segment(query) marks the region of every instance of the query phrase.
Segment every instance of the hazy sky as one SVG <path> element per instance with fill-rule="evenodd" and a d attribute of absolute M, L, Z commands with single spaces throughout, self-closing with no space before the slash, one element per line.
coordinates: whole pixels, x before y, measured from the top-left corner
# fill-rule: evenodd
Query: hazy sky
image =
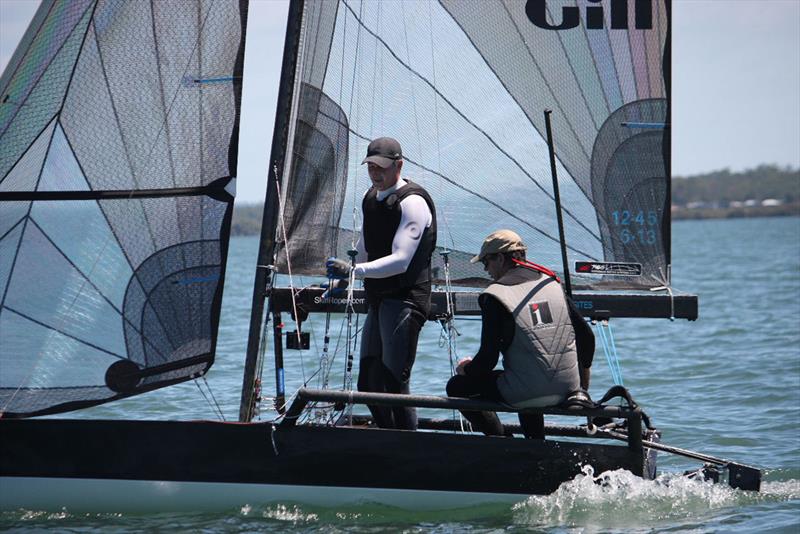
<path fill-rule="evenodd" d="M 673 0 L 673 80 L 672 103 L 673 174 L 678 175 L 696 174 L 726 168 L 736 171 L 766 163 L 800 167 L 800 0 Z M 251 0 L 248 22 L 237 201 L 260 202 L 264 196 L 267 160 L 273 124 L 288 2 L 284 0 Z M 0 0 L 0 68 L 4 68 L 38 5 L 38 0 Z"/>

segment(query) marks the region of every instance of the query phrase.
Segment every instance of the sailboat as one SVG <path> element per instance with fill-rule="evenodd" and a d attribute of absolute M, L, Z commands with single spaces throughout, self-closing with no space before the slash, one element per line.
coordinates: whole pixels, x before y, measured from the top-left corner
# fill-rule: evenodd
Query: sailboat
<path fill-rule="evenodd" d="M 456 418 L 422 418 L 419 431 L 379 429 L 358 410 L 368 404 L 416 406 L 454 414 L 459 408 L 515 412 L 506 405 L 437 396 L 353 392 L 359 314 L 365 311 L 362 291 L 353 285 L 338 297 L 317 284 L 295 285 L 300 276 L 324 280 L 324 258 L 346 255 L 359 237 L 359 202 L 368 182 L 359 164 L 369 140 L 387 133 L 404 140 L 407 172 L 432 193 L 441 212 L 431 324 L 441 326 L 450 358 L 457 352 L 457 320 L 479 313 L 476 295 L 489 281 L 468 259 L 488 226 L 516 228 L 542 264 L 561 265 L 568 291 L 587 318 L 601 324 L 620 317 L 696 319 L 697 297 L 673 292 L 670 280 L 670 1 L 427 0 L 423 1 L 293 0 L 290 6 L 254 291 L 239 422 L 116 420 L 42 418 L 136 395 L 205 376 L 214 361 L 235 187 L 247 5 L 245 0 L 129 2 L 106 0 L 44 0 L 0 81 L 0 505 L 5 509 L 127 510 L 221 508 L 278 501 L 333 505 L 369 501 L 416 508 L 449 508 L 487 502 L 516 502 L 553 491 L 590 464 L 596 473 L 620 469 L 653 479 L 658 450 L 683 454 L 728 470 L 731 486 L 757 490 L 761 472 L 748 466 L 663 445 L 658 431 L 632 399 L 590 407 L 530 409 L 581 423 L 546 426 L 547 440 L 522 440 L 515 425 L 506 425 L 515 438 L 478 436 Z M 310 350 L 310 332 L 301 328 L 310 313 L 327 318 L 317 372 L 294 392 L 286 392 L 285 351 Z M 267 359 L 275 363 L 275 393 L 270 396 L 261 374 Z M 336 348 L 333 321 L 341 321 L 340 352 Z M 598 416 L 613 422 L 601 427 L 592 423 Z M 274 418 L 260 419 L 274 402 Z M 285 333 L 287 313 L 296 326 Z"/>

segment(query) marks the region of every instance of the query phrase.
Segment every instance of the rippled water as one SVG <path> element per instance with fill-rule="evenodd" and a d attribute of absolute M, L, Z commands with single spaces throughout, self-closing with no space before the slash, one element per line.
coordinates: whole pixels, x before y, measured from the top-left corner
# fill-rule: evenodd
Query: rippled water
<path fill-rule="evenodd" d="M 624 382 L 664 434 L 663 442 L 765 468 L 762 493 L 754 494 L 689 480 L 672 474 L 697 465 L 666 453 L 659 456 L 661 475 L 657 481 L 644 481 L 621 471 L 602 475 L 599 485 L 590 469 L 549 496 L 534 496 L 514 507 L 492 506 L 440 512 L 412 512 L 369 504 L 340 509 L 323 509 L 290 503 L 262 506 L 245 505 L 228 513 L 162 514 L 83 514 L 22 511 L 0 515 L 0 527 L 24 532 L 46 529 L 87 532 L 131 532 L 174 529 L 215 532 L 679 532 L 800 532 L 800 218 L 680 221 L 673 225 L 673 280 L 675 289 L 700 295 L 700 318 L 697 322 L 635 319 L 613 321 Z M 216 364 L 206 377 L 226 419 L 237 418 L 257 242 L 253 237 L 232 240 Z M 70 415 L 85 417 L 172 419 L 217 418 L 195 384 L 185 384 Z M 413 391 L 441 395 L 449 372 L 449 360 L 434 323 L 425 326 L 413 375 Z M 317 357 L 287 350 L 287 385 L 290 390 L 312 375 Z M 613 383 L 599 346 L 593 370 L 592 395 L 599 396 Z M 478 345 L 478 322 L 460 321 L 459 356 L 466 356 Z M 316 321 L 312 330 L 321 335 L 322 325 Z M 264 374 L 266 385 L 273 376 L 268 368 Z M 335 366 L 343 363 L 340 346 Z M 264 411 L 261 419 L 270 419 L 274 414 Z"/>

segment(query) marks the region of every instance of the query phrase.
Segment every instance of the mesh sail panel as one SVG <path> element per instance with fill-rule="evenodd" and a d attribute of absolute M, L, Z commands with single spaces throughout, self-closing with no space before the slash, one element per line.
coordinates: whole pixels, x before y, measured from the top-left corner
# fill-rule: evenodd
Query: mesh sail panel
<path fill-rule="evenodd" d="M 240 0 L 132 2 L 109 0 L 44 1 L 0 82 L 0 416 L 17 417 L 71 410 L 151 390 L 204 374 L 213 363 L 233 201 L 231 191 L 235 175 L 246 8 Z"/>
<path fill-rule="evenodd" d="M 293 271 L 323 275 L 322 258 L 344 254 L 360 233 L 360 202 L 370 183 L 363 160 L 369 140 L 388 135 L 401 141 L 405 158 L 403 175 L 424 186 L 436 202 L 439 224 L 438 244 L 450 250 L 451 278 L 460 285 L 480 286 L 489 282 L 481 267 L 467 263 L 488 232 L 507 227 L 521 234 L 529 248 L 529 260 L 563 270 L 543 110 L 551 110 L 566 242 L 573 286 L 586 289 L 638 290 L 668 285 L 669 241 L 669 72 L 669 5 L 667 1 L 503 0 L 380 1 L 341 0 L 337 2 L 307 0 L 304 6 L 282 190 L 288 241 L 278 232 L 278 268 L 285 273 L 287 250 Z M 588 275 L 574 271 L 578 261 L 635 263 L 642 266 L 639 276 Z M 434 273 L 443 278 L 442 256 L 434 254 Z M 313 223 L 300 222 L 317 216 Z"/>

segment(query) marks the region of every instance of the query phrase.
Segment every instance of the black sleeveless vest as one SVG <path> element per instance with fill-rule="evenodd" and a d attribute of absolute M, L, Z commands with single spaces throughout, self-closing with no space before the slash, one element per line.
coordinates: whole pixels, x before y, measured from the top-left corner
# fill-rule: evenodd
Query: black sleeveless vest
<path fill-rule="evenodd" d="M 400 274 L 385 278 L 364 278 L 364 285 L 369 301 L 374 303 L 384 298 L 390 298 L 412 301 L 426 316 L 430 309 L 431 277 L 431 258 L 436 246 L 437 227 L 434 203 L 424 188 L 406 179 L 407 184 L 391 194 L 381 202 L 377 200 L 377 189 L 371 187 L 362 201 L 364 243 L 369 262 L 391 254 L 393 240 L 400 223 L 401 215 L 400 202 L 408 196 L 416 194 L 425 199 L 432 216 L 431 225 L 423 230 L 418 247 L 406 271 Z"/>

